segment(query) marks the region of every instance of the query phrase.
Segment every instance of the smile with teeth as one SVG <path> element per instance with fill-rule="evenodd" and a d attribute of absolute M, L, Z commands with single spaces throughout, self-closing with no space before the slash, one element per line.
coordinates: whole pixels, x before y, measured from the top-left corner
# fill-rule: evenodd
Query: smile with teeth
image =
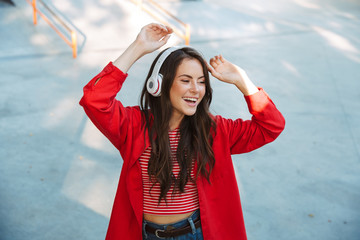
<path fill-rule="evenodd" d="M 196 103 L 198 99 L 197 98 L 187 97 L 183 97 L 184 100 L 188 103 L 192 105 L 196 104 Z"/>

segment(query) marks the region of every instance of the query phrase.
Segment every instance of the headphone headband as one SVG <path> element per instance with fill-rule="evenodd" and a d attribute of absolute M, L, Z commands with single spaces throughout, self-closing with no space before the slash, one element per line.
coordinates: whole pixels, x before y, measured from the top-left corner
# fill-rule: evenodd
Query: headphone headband
<path fill-rule="evenodd" d="M 179 49 L 178 45 L 173 47 L 171 47 L 165 50 L 158 59 L 153 69 L 153 71 L 151 77 L 156 77 L 159 73 L 161 67 L 163 63 L 170 54 L 175 51 Z"/>

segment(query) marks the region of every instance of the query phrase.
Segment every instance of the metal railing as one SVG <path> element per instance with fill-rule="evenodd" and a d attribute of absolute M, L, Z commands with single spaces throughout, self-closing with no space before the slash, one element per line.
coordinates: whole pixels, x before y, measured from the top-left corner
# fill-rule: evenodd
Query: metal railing
<path fill-rule="evenodd" d="M 37 13 L 41 16 L 60 37 L 72 48 L 73 58 L 77 58 L 77 41 L 76 32 L 72 29 L 60 18 L 41 0 L 30 0 L 25 0 L 32 6 L 33 10 L 33 21 L 35 26 L 37 23 Z M 70 33 L 70 39 L 69 39 L 61 32 L 59 28 L 56 27 L 54 23 L 52 23 L 50 19 L 43 13 L 37 7 L 37 1 L 42 4 L 42 5 L 57 21 L 60 25 Z"/>
<path fill-rule="evenodd" d="M 184 27 L 184 34 L 180 29 L 156 15 L 151 9 L 147 7 L 143 4 L 144 0 L 129 0 L 131 1 L 137 5 L 137 6 L 160 22 L 160 23 L 171 26 L 173 29 L 175 34 L 177 35 L 181 38 L 185 40 L 185 44 L 189 46 L 190 40 L 190 25 L 183 22 L 175 16 L 165 9 L 159 5 L 159 4 L 152 0 L 147 0 L 146 2 L 148 3 L 159 10 L 167 15 Z"/>

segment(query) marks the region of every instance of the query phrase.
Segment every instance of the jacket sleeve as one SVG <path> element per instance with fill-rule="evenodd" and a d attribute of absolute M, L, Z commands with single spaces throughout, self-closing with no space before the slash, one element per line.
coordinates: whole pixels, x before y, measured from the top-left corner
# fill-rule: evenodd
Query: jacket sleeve
<path fill-rule="evenodd" d="M 265 91 L 261 88 L 259 88 L 260 91 L 249 96 L 245 96 L 249 111 L 252 115 L 251 120 L 236 119 L 236 120 L 227 119 L 217 116 L 217 121 L 226 133 L 227 134 L 230 147 L 231 154 L 237 154 L 249 152 L 275 140 L 283 130 L 285 126 L 285 120 L 283 116 L 276 107 Z"/>
<path fill-rule="evenodd" d="M 140 111 L 133 111 L 135 107 L 124 107 L 121 102 L 115 99 L 116 95 L 120 90 L 127 76 L 127 75 L 117 68 L 110 62 L 101 72 L 97 75 L 83 88 L 84 94 L 80 101 L 80 104 L 84 109 L 87 115 L 94 124 L 112 143 L 119 150 L 126 140 L 130 123 L 135 116 L 133 115 L 140 115 Z"/>

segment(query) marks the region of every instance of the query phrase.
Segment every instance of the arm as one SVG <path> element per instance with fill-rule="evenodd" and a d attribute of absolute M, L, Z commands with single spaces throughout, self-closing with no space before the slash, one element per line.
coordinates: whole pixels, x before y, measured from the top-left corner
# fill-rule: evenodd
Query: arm
<path fill-rule="evenodd" d="M 113 63 L 116 67 L 123 71 L 124 73 L 128 71 L 133 64 L 140 58 L 146 54 L 150 53 L 156 50 L 166 44 L 171 35 L 170 34 L 174 31 L 170 27 L 152 23 L 147 25 L 142 28 L 135 41 L 126 49 L 124 53 L 117 58 Z"/>
<path fill-rule="evenodd" d="M 119 69 L 124 73 L 128 73 L 127 72 L 135 62 L 143 56 L 156 50 L 166 44 L 171 35 L 173 31 L 169 26 L 165 26 L 158 24 L 153 23 L 147 25 L 143 27 L 133 43 L 112 63 Z M 100 78 L 96 80 L 95 85 L 100 79 Z"/>
<path fill-rule="evenodd" d="M 137 60 L 144 55 L 151 52 L 164 45 L 167 41 L 172 33 L 172 29 L 158 24 L 149 24 L 142 28 L 136 39 L 113 63 L 111 62 L 96 76 L 84 87 L 84 94 L 80 102 L 88 116 L 94 124 L 119 150 L 126 139 L 130 131 L 138 129 L 137 127 L 129 128 L 129 124 L 141 124 L 136 120 L 140 119 L 140 111 L 134 111 L 134 108 L 124 107 L 121 102 L 115 99 L 116 95 L 120 90 L 127 76 L 126 73 Z"/>
<path fill-rule="evenodd" d="M 220 55 L 213 58 L 210 61 L 209 72 L 216 78 L 227 83 L 234 84 L 243 94 L 248 105 L 249 111 L 252 115 L 252 120 L 243 121 L 242 119 L 232 120 L 225 119 L 219 116 L 217 118 L 217 123 L 222 127 L 224 131 L 228 133 L 229 141 L 232 155 L 233 154 L 248 152 L 258 148 L 276 139 L 283 130 L 285 125 L 285 121 L 283 116 L 278 110 L 275 105 L 265 91 L 260 88 L 257 88 L 248 77 L 245 71 L 239 67 L 229 62 Z"/>

